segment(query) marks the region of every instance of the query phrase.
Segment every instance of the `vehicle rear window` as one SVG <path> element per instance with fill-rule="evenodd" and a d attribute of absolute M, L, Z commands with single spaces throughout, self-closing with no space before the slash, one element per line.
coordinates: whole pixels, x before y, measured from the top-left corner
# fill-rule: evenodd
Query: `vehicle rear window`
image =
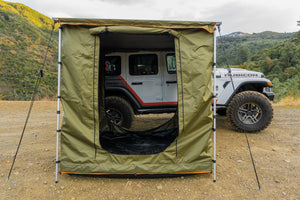
<path fill-rule="evenodd" d="M 167 54 L 166 57 L 167 70 L 169 74 L 175 74 L 176 72 L 176 61 L 175 54 L 173 53 L 169 53 L 171 54 Z"/>
<path fill-rule="evenodd" d="M 109 75 L 111 76 L 116 75 L 120 75 L 121 73 L 121 57 L 119 56 L 106 56 L 105 59 L 105 75 Z"/>
<path fill-rule="evenodd" d="M 130 75 L 154 75 L 158 73 L 158 59 L 156 54 L 137 54 L 135 55 L 130 55 L 129 58 L 129 69 Z"/>

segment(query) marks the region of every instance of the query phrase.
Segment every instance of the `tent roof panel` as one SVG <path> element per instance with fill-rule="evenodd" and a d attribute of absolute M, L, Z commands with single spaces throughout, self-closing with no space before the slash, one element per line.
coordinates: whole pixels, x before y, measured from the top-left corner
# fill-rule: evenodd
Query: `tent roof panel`
<path fill-rule="evenodd" d="M 209 32 L 213 33 L 215 25 L 219 25 L 222 23 L 218 22 L 211 22 L 189 21 L 175 21 L 153 20 L 136 20 L 114 19 L 97 19 L 77 18 L 53 18 L 54 20 L 58 22 L 62 25 L 77 25 L 98 26 L 132 26 L 157 28 L 176 29 L 189 29 L 194 28 L 199 29 L 204 29 Z"/>

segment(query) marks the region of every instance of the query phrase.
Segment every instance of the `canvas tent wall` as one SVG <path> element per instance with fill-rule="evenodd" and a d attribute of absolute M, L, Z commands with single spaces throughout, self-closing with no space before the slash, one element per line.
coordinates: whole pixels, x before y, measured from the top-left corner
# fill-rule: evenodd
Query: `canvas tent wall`
<path fill-rule="evenodd" d="M 60 169 L 61 173 L 78 174 L 157 174 L 164 173 L 168 174 L 193 173 L 210 173 L 212 169 L 212 141 L 211 137 L 213 124 L 213 116 L 211 105 L 213 94 L 212 72 L 214 60 L 214 31 L 216 23 L 210 22 L 147 21 L 143 20 L 113 20 L 91 19 L 58 19 L 60 26 L 60 36 L 59 65 L 61 69 L 59 85 L 59 98 L 62 102 L 64 113 L 61 129 L 61 146 Z M 176 56 L 178 95 L 178 111 L 175 122 L 179 125 L 175 128 L 177 132 L 176 138 L 162 152 L 145 155 L 132 154 L 126 155 L 110 153 L 101 146 L 101 134 L 111 131 L 122 132 L 118 127 L 112 126 L 106 118 L 104 109 L 103 72 L 99 66 L 103 60 L 101 45 L 113 50 L 122 47 L 118 43 L 116 48 L 111 39 L 110 42 L 105 41 L 107 33 L 117 36 L 128 35 L 142 36 L 147 43 L 144 47 L 148 49 L 170 48 L 170 40 L 158 41 L 167 35 L 172 37 L 172 43 Z M 130 49 L 142 49 L 138 41 L 136 44 L 131 43 L 124 46 Z M 157 41 L 157 46 L 150 45 Z M 154 134 L 160 134 L 159 130 Z"/>

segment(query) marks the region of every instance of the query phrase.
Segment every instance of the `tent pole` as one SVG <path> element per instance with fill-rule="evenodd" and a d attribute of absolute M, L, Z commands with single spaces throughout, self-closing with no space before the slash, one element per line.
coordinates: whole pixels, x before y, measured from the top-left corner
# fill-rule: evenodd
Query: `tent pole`
<path fill-rule="evenodd" d="M 214 151 L 213 159 L 213 163 L 214 173 L 213 171 L 214 177 L 214 182 L 216 182 L 216 103 L 217 99 L 216 88 L 216 30 L 215 28 L 214 35 L 214 56 L 213 73 L 213 149 L 214 147 L 213 153 Z M 220 26 L 219 24 L 218 26 Z"/>
<path fill-rule="evenodd" d="M 58 158 L 59 152 L 59 133 L 61 132 L 60 127 L 60 88 L 61 70 L 61 26 L 59 26 L 59 30 L 58 47 L 58 78 L 57 101 L 57 122 L 56 145 L 56 173 L 55 182 L 58 183 L 58 172 L 59 156 Z"/>

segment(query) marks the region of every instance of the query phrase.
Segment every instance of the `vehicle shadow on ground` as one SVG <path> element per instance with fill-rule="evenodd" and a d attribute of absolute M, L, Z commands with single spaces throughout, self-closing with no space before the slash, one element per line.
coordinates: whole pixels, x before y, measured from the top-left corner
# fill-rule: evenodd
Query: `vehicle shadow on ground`
<path fill-rule="evenodd" d="M 169 121 L 174 115 L 173 113 L 168 113 L 170 114 L 165 113 L 163 114 L 150 114 L 140 115 L 136 115 L 133 121 L 132 126 L 130 129 L 132 131 L 143 131 L 152 129 L 162 125 L 163 124 Z M 217 122 L 216 120 L 217 129 L 224 129 L 230 131 L 234 131 L 230 124 L 227 120 L 226 116 L 217 115 Z"/>
<path fill-rule="evenodd" d="M 218 115 L 217 116 L 216 125 L 218 131 L 218 129 L 222 129 L 233 130 L 228 121 L 227 120 L 226 116 L 222 116 Z"/>

